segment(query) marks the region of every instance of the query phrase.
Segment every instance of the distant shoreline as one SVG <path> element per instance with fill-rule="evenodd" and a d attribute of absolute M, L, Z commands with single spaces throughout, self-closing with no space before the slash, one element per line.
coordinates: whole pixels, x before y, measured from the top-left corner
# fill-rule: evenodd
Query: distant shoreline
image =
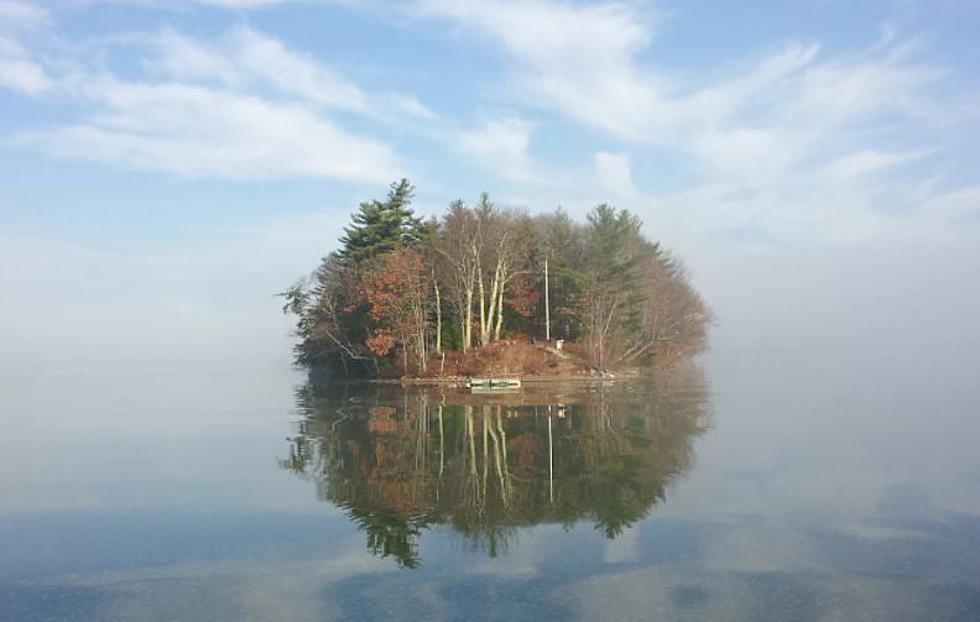
<path fill-rule="evenodd" d="M 523 384 L 572 383 L 590 383 L 632 379 L 639 378 L 638 374 L 615 374 L 588 376 L 582 375 L 544 376 L 537 375 L 504 374 L 497 376 L 478 376 L 482 377 L 507 378 L 519 378 Z M 438 385 L 465 386 L 470 377 L 437 377 L 433 378 L 419 377 L 406 377 L 408 378 L 384 379 L 380 378 L 372 379 L 365 379 L 365 382 L 373 384 L 396 384 L 412 386 Z"/>
<path fill-rule="evenodd" d="M 634 380 L 644 376 L 639 369 L 632 368 L 617 372 L 602 374 L 597 372 L 593 374 L 584 373 L 578 374 L 558 374 L 554 375 L 527 373 L 518 373 L 478 374 L 462 376 L 398 377 L 367 377 L 355 378 L 333 377 L 318 380 L 317 384 L 327 385 L 332 384 L 338 385 L 351 384 L 405 386 L 434 386 L 468 388 L 468 382 L 473 378 L 518 378 L 523 385 L 570 384 L 592 384 Z"/>

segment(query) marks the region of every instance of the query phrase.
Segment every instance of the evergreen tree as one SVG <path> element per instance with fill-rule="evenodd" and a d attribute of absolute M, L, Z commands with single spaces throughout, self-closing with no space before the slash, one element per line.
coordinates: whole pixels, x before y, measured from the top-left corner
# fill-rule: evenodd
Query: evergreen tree
<path fill-rule="evenodd" d="M 592 362 L 599 370 L 606 371 L 615 358 L 616 351 L 622 344 L 622 336 L 641 330 L 641 307 L 646 295 L 641 267 L 652 254 L 654 247 L 644 240 L 640 234 L 641 220 L 627 210 L 621 210 L 602 204 L 593 209 L 587 217 L 587 237 L 583 277 L 585 330 L 588 337 Z"/>
<path fill-rule="evenodd" d="M 584 234 L 581 226 L 573 221 L 560 206 L 555 212 L 539 217 L 541 225 L 544 250 L 550 262 L 550 312 L 553 337 L 571 340 L 578 338 L 581 332 L 580 319 L 578 304 L 584 279 Z"/>
<path fill-rule="evenodd" d="M 391 184 L 389 192 L 384 201 L 373 200 L 361 203 L 358 212 L 352 216 L 352 224 L 345 228 L 345 234 L 340 241 L 341 248 L 335 253 L 344 265 L 356 264 L 388 252 L 403 244 L 414 244 L 420 241 L 424 234 L 424 223 L 415 216 L 410 206 L 415 189 L 406 178 Z"/>

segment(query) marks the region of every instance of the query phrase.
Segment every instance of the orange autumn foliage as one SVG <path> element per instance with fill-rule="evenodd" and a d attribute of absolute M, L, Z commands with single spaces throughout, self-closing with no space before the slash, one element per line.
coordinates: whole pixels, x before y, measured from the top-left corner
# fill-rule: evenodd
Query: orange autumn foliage
<path fill-rule="evenodd" d="M 384 356 L 398 345 L 406 345 L 415 335 L 425 320 L 424 313 L 421 313 L 422 275 L 423 262 L 420 253 L 410 248 L 401 248 L 379 258 L 375 264 L 362 276 L 360 291 L 361 297 L 368 307 L 368 316 L 375 325 L 365 344 L 377 356 Z"/>

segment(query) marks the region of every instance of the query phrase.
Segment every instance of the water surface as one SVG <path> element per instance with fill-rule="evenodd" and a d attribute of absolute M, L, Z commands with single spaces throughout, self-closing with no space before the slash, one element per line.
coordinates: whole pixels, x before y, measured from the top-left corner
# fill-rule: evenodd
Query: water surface
<path fill-rule="evenodd" d="M 641 382 L 603 386 L 552 386 L 489 396 L 437 389 L 406 391 L 393 387 L 313 386 L 289 370 L 18 374 L 0 379 L 0 618 L 16 620 L 572 619 L 969 620 L 980 618 L 980 396 L 968 365 L 941 358 L 723 352 Z"/>

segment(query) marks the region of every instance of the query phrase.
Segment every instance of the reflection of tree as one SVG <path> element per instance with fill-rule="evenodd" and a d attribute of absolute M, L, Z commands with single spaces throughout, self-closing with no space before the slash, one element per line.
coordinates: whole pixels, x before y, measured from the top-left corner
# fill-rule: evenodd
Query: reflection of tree
<path fill-rule="evenodd" d="M 363 530 L 367 533 L 368 548 L 373 554 L 383 557 L 393 556 L 402 567 L 414 568 L 419 565 L 417 546 L 417 538 L 425 524 L 423 519 L 410 517 L 405 518 L 392 511 L 382 511 L 348 506 L 348 516 Z"/>
<path fill-rule="evenodd" d="M 419 564 L 418 539 L 422 530 L 433 525 L 448 525 L 473 546 L 495 556 L 513 540 L 519 527 L 547 523 L 569 525 L 588 519 L 607 537 L 614 538 L 663 500 L 670 482 L 691 467 L 693 439 L 707 431 L 709 421 L 704 378 L 696 369 L 686 369 L 639 384 L 526 392 L 512 395 L 477 396 L 450 389 L 408 390 L 392 387 L 334 387 L 321 391 L 308 384 L 297 392 L 297 404 L 303 416 L 282 467 L 312 479 L 321 498 L 339 506 L 367 533 L 369 550 L 380 556 L 391 556 L 406 568 Z"/>

